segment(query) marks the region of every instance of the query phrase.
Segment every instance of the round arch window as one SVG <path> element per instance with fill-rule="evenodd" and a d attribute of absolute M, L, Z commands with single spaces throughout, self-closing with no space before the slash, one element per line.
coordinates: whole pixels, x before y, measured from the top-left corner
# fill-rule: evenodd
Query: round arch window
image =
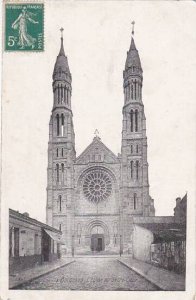
<path fill-rule="evenodd" d="M 83 187 L 83 191 L 86 198 L 90 201 L 96 203 L 98 203 L 102 201 L 107 199 L 111 194 L 112 190 L 112 181 L 110 176 L 107 171 L 100 169 L 95 169 L 88 172 L 84 180 Z"/>

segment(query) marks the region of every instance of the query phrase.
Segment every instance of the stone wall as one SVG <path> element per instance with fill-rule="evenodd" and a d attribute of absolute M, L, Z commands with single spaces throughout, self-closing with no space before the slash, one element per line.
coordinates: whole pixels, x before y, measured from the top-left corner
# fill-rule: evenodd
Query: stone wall
<path fill-rule="evenodd" d="M 150 231 L 146 229 L 136 225 L 134 225 L 133 236 L 133 258 L 135 258 L 139 260 L 146 261 L 146 262 L 150 261 L 151 256 L 150 258 L 151 245 L 153 242 L 153 233 Z"/>

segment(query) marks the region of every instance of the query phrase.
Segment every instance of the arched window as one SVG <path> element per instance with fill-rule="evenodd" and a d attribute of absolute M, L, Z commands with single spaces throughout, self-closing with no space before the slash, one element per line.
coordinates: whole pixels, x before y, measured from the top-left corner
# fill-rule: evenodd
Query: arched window
<path fill-rule="evenodd" d="M 61 222 L 59 225 L 59 229 L 61 232 L 62 227 Z"/>
<path fill-rule="evenodd" d="M 62 197 L 60 194 L 58 197 L 58 209 L 61 213 L 62 209 Z"/>
<path fill-rule="evenodd" d="M 134 98 L 136 101 L 137 94 L 136 96 L 137 86 L 137 80 L 135 78 L 134 85 Z"/>
<path fill-rule="evenodd" d="M 140 178 L 139 177 L 139 161 L 136 161 L 136 179 Z"/>
<path fill-rule="evenodd" d="M 133 132 L 133 110 L 131 110 L 130 115 L 131 128 L 131 132 Z"/>
<path fill-rule="evenodd" d="M 66 97 L 67 101 L 66 101 L 68 105 L 69 103 L 69 89 L 67 87 L 66 92 Z"/>
<path fill-rule="evenodd" d="M 133 101 L 133 81 L 131 81 L 131 98 Z"/>
<path fill-rule="evenodd" d="M 136 145 L 136 153 L 140 152 L 139 151 L 139 147 L 140 146 Z"/>
<path fill-rule="evenodd" d="M 133 178 L 133 161 L 130 162 L 131 174 L 131 178 Z"/>
<path fill-rule="evenodd" d="M 57 113 L 56 117 L 57 121 L 57 136 L 59 136 L 59 130 L 60 132 L 59 127 L 59 115 Z"/>
<path fill-rule="evenodd" d="M 134 202 L 133 200 L 134 211 L 137 207 L 137 195 L 138 194 L 134 193 Z"/>
<path fill-rule="evenodd" d="M 60 88 L 58 84 L 57 89 L 57 93 L 58 105 L 60 102 Z"/>
<path fill-rule="evenodd" d="M 63 87 L 61 83 L 61 104 L 63 101 Z"/>
<path fill-rule="evenodd" d="M 138 129 L 138 110 L 136 110 L 135 113 L 135 130 L 137 133 Z"/>
<path fill-rule="evenodd" d="M 61 114 L 61 136 L 65 135 L 64 134 L 64 116 L 65 115 Z"/>
<path fill-rule="evenodd" d="M 133 153 L 133 145 L 131 145 L 131 153 Z"/>
<path fill-rule="evenodd" d="M 56 155 L 58 158 L 58 147 L 56 150 Z"/>
<path fill-rule="evenodd" d="M 61 164 L 62 178 L 62 184 L 64 184 L 64 164 Z"/>
<path fill-rule="evenodd" d="M 62 147 L 61 152 L 63 158 L 64 155 L 64 149 Z"/>
<path fill-rule="evenodd" d="M 59 164 L 57 164 L 56 167 L 56 178 L 58 184 L 59 181 Z"/>

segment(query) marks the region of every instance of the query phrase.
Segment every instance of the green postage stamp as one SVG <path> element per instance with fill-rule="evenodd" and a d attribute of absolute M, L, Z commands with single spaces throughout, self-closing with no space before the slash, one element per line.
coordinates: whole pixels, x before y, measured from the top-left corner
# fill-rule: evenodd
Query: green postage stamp
<path fill-rule="evenodd" d="M 17 4 L 13 3 L 11 4 L 6 4 L 5 7 L 5 51 L 43 51 L 44 49 L 44 3 L 31 3 Z"/>

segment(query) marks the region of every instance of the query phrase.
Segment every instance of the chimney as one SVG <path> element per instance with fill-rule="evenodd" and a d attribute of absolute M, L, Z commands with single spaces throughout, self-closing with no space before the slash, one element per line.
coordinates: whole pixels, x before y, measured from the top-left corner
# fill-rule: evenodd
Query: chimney
<path fill-rule="evenodd" d="M 29 217 L 29 213 L 25 212 L 22 214 L 26 217 Z"/>
<path fill-rule="evenodd" d="M 176 199 L 176 206 L 181 202 L 181 198 L 179 197 L 177 198 Z"/>

